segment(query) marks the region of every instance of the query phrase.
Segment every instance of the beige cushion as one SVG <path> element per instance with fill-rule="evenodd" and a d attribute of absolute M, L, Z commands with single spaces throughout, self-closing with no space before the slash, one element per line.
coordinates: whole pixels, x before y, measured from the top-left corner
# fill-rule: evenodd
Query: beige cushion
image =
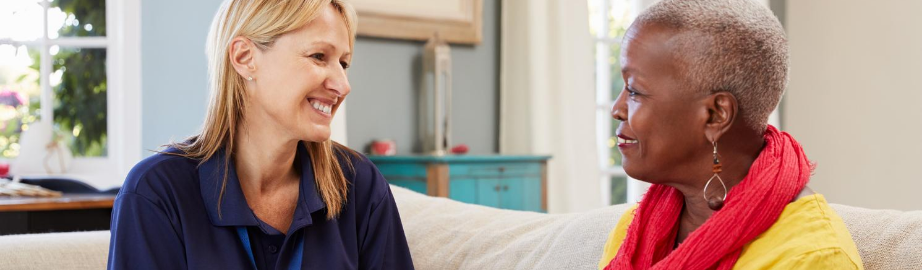
<path fill-rule="evenodd" d="M 595 269 L 609 232 L 629 205 L 616 205 L 583 213 L 559 215 L 503 210 L 465 204 L 445 199 L 428 197 L 394 185 L 393 190 L 404 225 L 416 269 Z M 832 208 L 842 216 L 858 247 L 866 269 L 922 269 L 922 211 L 906 212 L 886 210 L 872 210 L 833 204 Z"/>
<path fill-rule="evenodd" d="M 866 269 L 922 269 L 922 211 L 903 212 L 892 210 L 873 210 L 841 205 L 831 204 L 832 208 L 840 215 L 848 228 L 859 250 L 860 255 Z"/>
<path fill-rule="evenodd" d="M 614 206 L 578 214 L 552 215 L 539 213 L 504 210 L 462 203 L 442 198 L 432 198 L 400 187 L 392 186 L 416 269 L 595 269 L 609 230 L 614 227 L 620 214 L 627 209 L 627 205 Z"/>
<path fill-rule="evenodd" d="M 442 198 L 432 198 L 400 187 L 392 186 L 416 268 L 424 269 L 595 269 L 608 233 L 628 206 L 617 205 L 582 213 L 557 215 L 503 210 L 461 203 Z M 842 217 L 856 242 L 866 269 L 922 269 L 922 211 L 904 212 L 885 210 L 872 210 L 833 204 L 832 206 Z M 109 238 L 109 231 L 0 236 L 0 269 L 106 269 Z"/>
<path fill-rule="evenodd" d="M 92 232 L 53 233 L 41 234 L 13 235 L 0 237 L 0 269 L 44 270 L 49 269 L 72 269 L 77 270 L 88 269 L 106 269 L 109 240 L 109 231 L 96 231 Z"/>

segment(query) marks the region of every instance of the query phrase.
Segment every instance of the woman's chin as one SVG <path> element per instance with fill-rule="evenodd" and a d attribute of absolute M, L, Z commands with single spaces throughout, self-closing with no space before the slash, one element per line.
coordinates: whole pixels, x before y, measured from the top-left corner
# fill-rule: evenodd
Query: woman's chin
<path fill-rule="evenodd" d="M 650 183 L 647 179 L 650 179 L 650 173 L 634 165 L 638 164 L 632 164 L 626 160 L 624 160 L 622 165 L 626 175 L 632 179 L 634 179 L 645 182 Z"/>
<path fill-rule="evenodd" d="M 314 142 L 322 142 L 330 139 L 331 133 L 329 126 L 318 126 L 304 132 L 301 137 L 301 141 Z"/>
<path fill-rule="evenodd" d="M 636 166 L 623 157 L 621 165 L 626 174 L 630 177 L 636 179 L 638 171 L 637 170 Z"/>

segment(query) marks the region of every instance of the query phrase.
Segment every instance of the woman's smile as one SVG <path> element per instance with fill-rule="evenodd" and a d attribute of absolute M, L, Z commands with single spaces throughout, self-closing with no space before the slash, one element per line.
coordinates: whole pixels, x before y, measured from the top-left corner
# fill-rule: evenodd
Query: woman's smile
<path fill-rule="evenodd" d="M 617 145 L 622 152 L 626 149 L 636 146 L 638 142 L 639 141 L 635 139 L 620 133 L 616 136 L 618 137 L 617 141 Z"/>
<path fill-rule="evenodd" d="M 313 111 L 322 116 L 325 117 L 331 118 L 335 105 L 338 101 L 338 98 L 332 100 L 328 99 L 316 98 L 307 98 L 308 101 L 313 109 Z"/>

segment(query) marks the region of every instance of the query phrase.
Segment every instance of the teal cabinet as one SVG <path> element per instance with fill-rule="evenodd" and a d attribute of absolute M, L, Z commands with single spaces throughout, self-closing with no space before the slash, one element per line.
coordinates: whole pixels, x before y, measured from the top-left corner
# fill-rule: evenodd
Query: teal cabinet
<path fill-rule="evenodd" d="M 546 211 L 546 180 L 548 156 L 441 156 L 368 156 L 390 183 L 432 196 L 446 197 L 462 202 L 506 209 L 542 212 Z"/>

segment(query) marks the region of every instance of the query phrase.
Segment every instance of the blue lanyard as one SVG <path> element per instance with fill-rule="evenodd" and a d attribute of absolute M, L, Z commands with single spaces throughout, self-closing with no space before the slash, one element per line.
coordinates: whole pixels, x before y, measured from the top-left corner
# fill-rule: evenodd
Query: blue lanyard
<path fill-rule="evenodd" d="M 291 259 L 288 266 L 290 270 L 302 269 L 301 268 L 303 252 L 303 236 L 297 236 L 295 246 L 295 251 L 292 255 Z M 254 256 L 246 227 L 242 226 L 237 227 L 237 232 L 242 242 L 247 253 L 253 269 L 258 269 L 256 265 Z"/>

